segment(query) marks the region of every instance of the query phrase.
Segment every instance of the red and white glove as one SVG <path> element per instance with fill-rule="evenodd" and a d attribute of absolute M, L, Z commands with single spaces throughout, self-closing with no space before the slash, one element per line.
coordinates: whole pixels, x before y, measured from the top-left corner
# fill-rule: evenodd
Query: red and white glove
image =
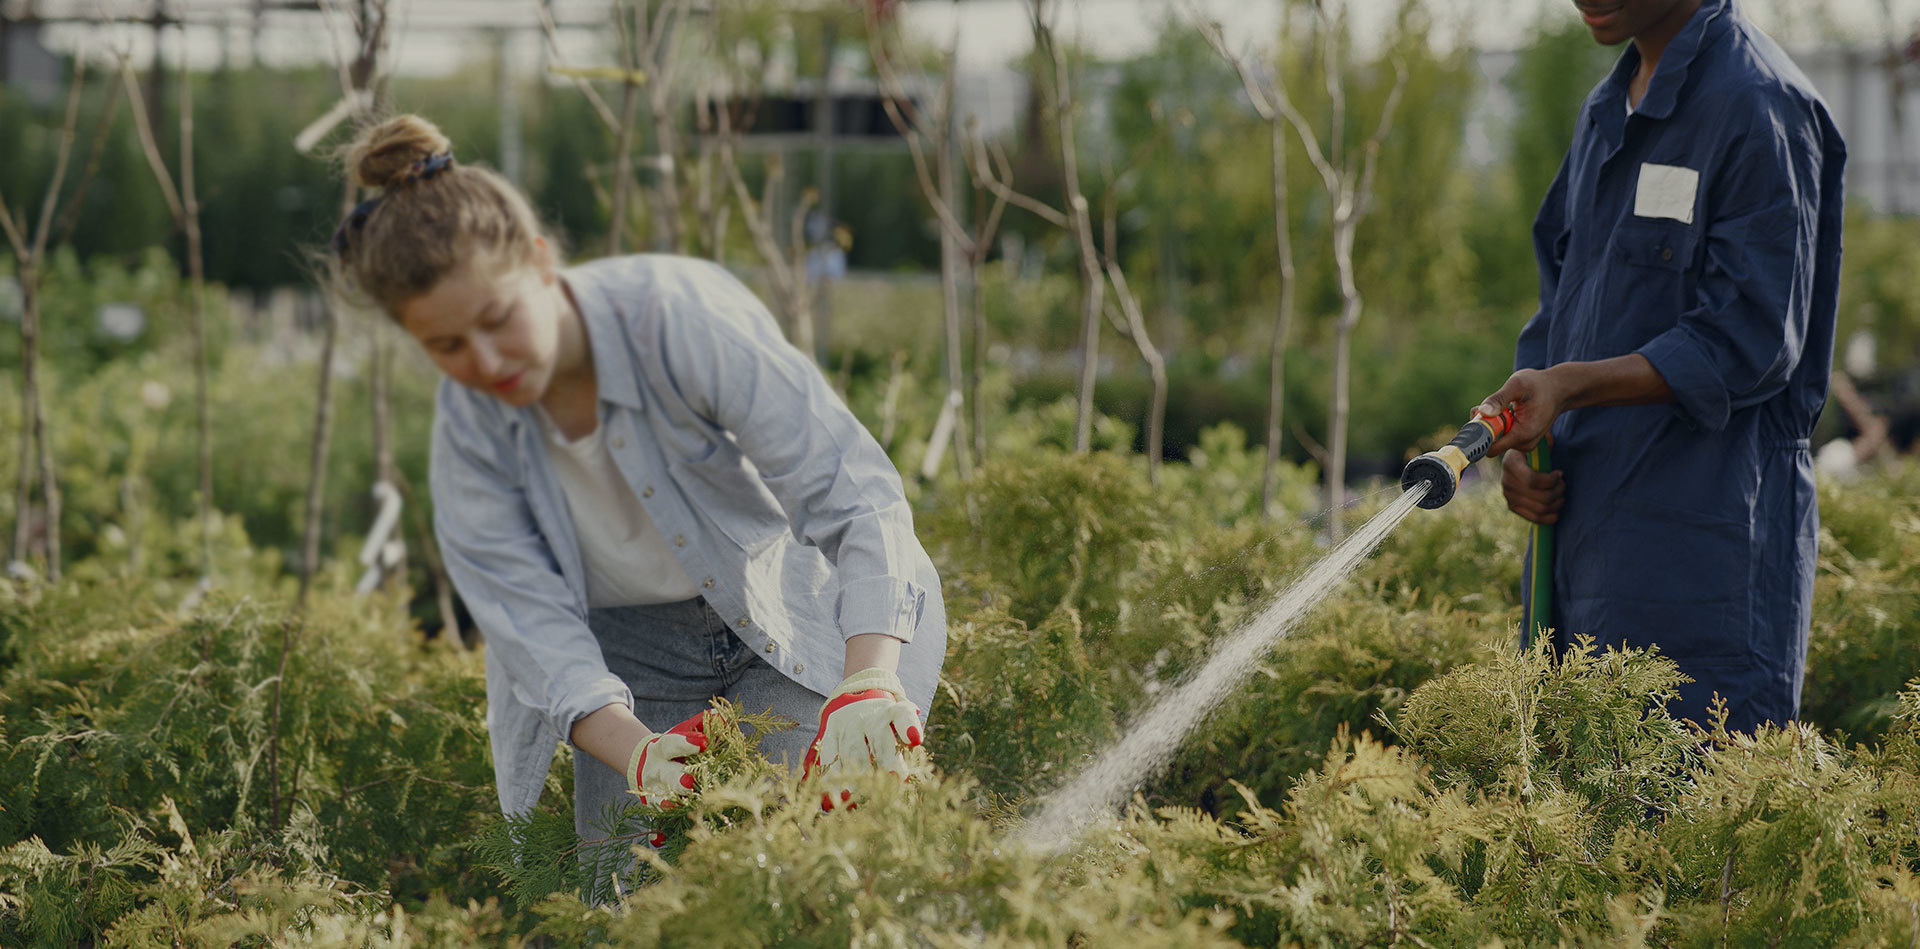
<path fill-rule="evenodd" d="M 655 733 L 637 745 L 632 754 L 627 770 L 630 792 L 638 795 L 641 805 L 657 800 L 662 807 L 673 807 L 673 798 L 697 789 L 695 779 L 685 768 L 686 758 L 707 748 L 707 739 L 704 732 L 706 712 L 704 711 L 663 732 Z"/>
<path fill-rule="evenodd" d="M 888 772 L 904 778 L 910 771 L 903 751 L 923 744 L 919 709 L 904 698 L 904 689 L 895 673 L 879 668 L 868 668 L 849 675 L 829 697 L 822 709 L 818 733 L 805 758 L 803 778 L 839 773 Z M 835 805 L 831 793 L 822 793 L 822 808 L 831 811 Z M 848 802 L 851 793 L 843 790 L 839 800 Z"/>

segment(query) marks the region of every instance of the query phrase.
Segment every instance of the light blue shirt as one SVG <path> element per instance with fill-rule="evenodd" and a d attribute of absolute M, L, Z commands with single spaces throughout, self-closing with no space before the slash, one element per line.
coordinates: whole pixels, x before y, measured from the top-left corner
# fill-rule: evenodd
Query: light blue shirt
<path fill-rule="evenodd" d="M 563 274 L 584 319 L 597 377 L 599 419 L 616 465 L 705 598 L 768 663 L 810 690 L 826 695 L 840 682 L 846 637 L 881 632 L 904 641 L 898 672 L 910 700 L 927 709 L 946 649 L 945 617 L 937 573 L 917 538 L 898 473 L 879 445 L 827 385 L 815 363 L 786 342 L 761 300 L 718 264 L 689 258 L 645 255 L 594 261 Z M 449 574 L 487 642 L 488 726 L 502 811 L 521 814 L 537 804 L 557 743 L 579 719 L 609 704 L 633 704 L 627 685 L 608 671 L 586 620 L 586 578 L 571 520 L 536 415 L 445 379 L 438 392 L 430 469 L 436 531 Z"/>

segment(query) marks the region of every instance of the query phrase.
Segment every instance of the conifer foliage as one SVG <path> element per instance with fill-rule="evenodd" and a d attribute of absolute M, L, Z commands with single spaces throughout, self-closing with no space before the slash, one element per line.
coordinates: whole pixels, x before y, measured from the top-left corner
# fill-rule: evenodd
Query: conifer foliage
<path fill-rule="evenodd" d="M 1231 631 L 1320 556 L 1313 521 L 1259 520 L 1260 458 L 1219 432 L 1192 463 L 1167 466 L 1159 492 L 1124 454 L 1049 448 L 1043 418 L 996 425 L 996 453 L 968 482 L 925 485 L 917 523 L 945 579 L 951 646 L 928 718 L 930 759 L 912 781 L 848 781 L 857 808 L 820 809 L 820 791 L 756 755 L 746 734 L 789 724 L 725 705 L 694 770 L 704 793 L 679 808 L 623 806 L 588 848 L 573 833 L 568 752 L 560 748 L 539 808 L 500 818 L 485 730 L 484 653 L 420 635 L 396 599 L 351 597 L 347 574 L 321 576 L 303 614 L 272 550 L 250 547 L 243 517 L 230 514 L 216 552 L 229 586 L 181 617 L 179 557 L 132 558 L 106 541 L 81 546 L 64 583 L 0 582 L 0 946 L 420 946 L 533 945 L 812 946 L 1913 945 L 1920 937 L 1920 496 L 1920 469 L 1902 468 L 1822 493 L 1823 534 L 1803 723 L 1747 735 L 1679 721 L 1666 711 L 1681 674 L 1658 653 L 1579 648 L 1561 657 L 1514 647 L 1520 532 L 1491 492 L 1466 492 L 1443 511 L 1416 513 L 1358 573 L 1283 640 L 1161 773 L 1144 775 L 1131 807 L 1089 827 L 1062 853 L 1028 850 L 1018 824 Z M 78 487 L 133 477 L 106 447 L 66 452 Z M 112 526 L 111 492 L 74 491 L 76 502 Z M 297 497 L 266 484 L 258 498 Z"/>

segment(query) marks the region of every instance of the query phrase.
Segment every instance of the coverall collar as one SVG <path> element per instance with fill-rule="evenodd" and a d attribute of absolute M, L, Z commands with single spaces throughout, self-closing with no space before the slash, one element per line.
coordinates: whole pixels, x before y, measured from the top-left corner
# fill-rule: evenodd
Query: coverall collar
<path fill-rule="evenodd" d="M 1734 0 L 1704 0 L 1691 18 L 1665 49 L 1647 90 L 1634 114 L 1662 120 L 1670 117 L 1676 105 L 1679 92 L 1697 55 L 1726 33 L 1734 15 Z M 1630 82 L 1641 61 L 1638 47 L 1630 43 L 1601 89 L 1601 110 L 1611 114 L 1623 112 Z"/>

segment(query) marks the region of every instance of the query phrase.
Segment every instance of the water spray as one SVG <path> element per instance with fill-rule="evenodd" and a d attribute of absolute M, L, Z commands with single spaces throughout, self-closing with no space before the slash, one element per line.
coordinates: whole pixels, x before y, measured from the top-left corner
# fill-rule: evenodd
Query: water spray
<path fill-rule="evenodd" d="M 1171 759 L 1182 741 L 1260 667 L 1260 660 L 1358 566 L 1415 507 L 1440 508 L 1457 493 L 1461 471 L 1484 456 L 1493 442 L 1515 424 L 1511 407 L 1497 416 L 1475 416 L 1448 445 L 1414 458 L 1404 469 L 1401 495 L 1304 572 L 1254 618 L 1219 642 L 1204 663 L 1159 698 L 1126 729 L 1119 741 L 1099 754 L 1065 786 L 1049 795 L 1041 809 L 1015 832 L 1014 839 L 1056 854 L 1065 849 L 1090 821 L 1114 815 L 1126 796 Z"/>
<path fill-rule="evenodd" d="M 1477 415 L 1446 445 L 1413 458 L 1404 468 L 1401 483 L 1403 490 L 1410 490 L 1425 481 L 1432 485 L 1418 503 L 1421 508 L 1435 509 L 1445 505 L 1456 494 L 1462 472 L 1470 465 L 1484 457 L 1491 444 L 1514 425 L 1514 410 L 1509 407 L 1496 416 Z"/>

